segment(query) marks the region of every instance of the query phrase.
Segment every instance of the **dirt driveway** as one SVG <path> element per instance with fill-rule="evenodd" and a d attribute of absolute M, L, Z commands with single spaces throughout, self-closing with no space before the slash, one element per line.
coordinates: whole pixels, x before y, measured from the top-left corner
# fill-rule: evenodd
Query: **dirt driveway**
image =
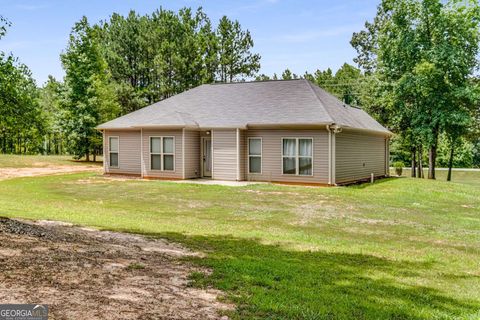
<path fill-rule="evenodd" d="M 5 303 L 44 303 L 49 305 L 49 319 L 229 319 L 219 314 L 223 311 L 233 307 L 218 301 L 219 291 L 197 289 L 188 286 L 188 275 L 193 271 L 207 271 L 197 269 L 183 261 L 179 261 L 180 257 L 199 254 L 187 250 L 181 246 L 161 240 L 152 240 L 140 236 L 76 227 L 66 224 L 45 221 L 31 222 L 0 218 L 0 302 Z"/>
<path fill-rule="evenodd" d="M 59 174 L 69 173 L 90 171 L 95 172 L 102 172 L 102 167 L 95 165 L 49 165 L 47 166 L 38 166 L 22 168 L 0 168 L 0 180 L 18 177 L 26 177 L 46 175 Z"/>

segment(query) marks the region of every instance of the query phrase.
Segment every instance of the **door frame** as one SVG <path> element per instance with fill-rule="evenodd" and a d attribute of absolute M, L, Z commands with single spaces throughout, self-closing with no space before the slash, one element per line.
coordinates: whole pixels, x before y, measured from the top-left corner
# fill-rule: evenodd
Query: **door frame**
<path fill-rule="evenodd" d="M 201 177 L 204 178 L 212 178 L 213 166 L 213 149 L 212 138 L 211 136 L 209 137 L 201 137 L 201 150 L 200 154 L 201 170 Z M 205 175 L 204 166 L 204 157 L 205 147 L 205 142 L 206 140 L 210 140 L 210 149 L 211 155 L 210 153 L 211 163 L 211 168 L 210 175 Z"/>

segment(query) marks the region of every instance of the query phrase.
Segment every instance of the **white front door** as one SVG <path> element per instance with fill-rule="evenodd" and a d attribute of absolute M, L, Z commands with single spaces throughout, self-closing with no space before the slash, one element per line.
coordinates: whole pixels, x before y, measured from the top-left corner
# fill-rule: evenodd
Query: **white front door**
<path fill-rule="evenodd" d="M 212 175 L 211 170 L 212 172 L 212 149 L 211 138 L 209 137 L 203 137 L 202 140 L 202 176 L 205 177 L 211 177 Z"/>

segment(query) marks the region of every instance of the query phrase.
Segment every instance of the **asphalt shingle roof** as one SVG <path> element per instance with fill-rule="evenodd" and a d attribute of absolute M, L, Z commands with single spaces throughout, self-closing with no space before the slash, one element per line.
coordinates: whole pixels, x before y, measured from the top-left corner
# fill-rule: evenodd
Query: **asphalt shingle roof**
<path fill-rule="evenodd" d="M 210 84 L 202 85 L 123 116 L 100 125 L 97 129 L 124 129 L 146 127 L 167 126 L 210 128 L 222 128 L 233 127 L 244 128 L 255 125 L 312 125 L 335 124 L 345 127 L 379 132 L 389 134 L 390 132 L 376 121 L 363 110 L 345 105 L 335 97 L 307 80 L 295 80 L 246 82 L 223 84 Z"/>

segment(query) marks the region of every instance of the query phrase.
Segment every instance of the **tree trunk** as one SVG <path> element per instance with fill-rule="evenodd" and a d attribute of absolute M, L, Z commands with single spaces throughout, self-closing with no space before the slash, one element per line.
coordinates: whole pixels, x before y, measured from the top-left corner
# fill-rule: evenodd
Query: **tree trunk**
<path fill-rule="evenodd" d="M 448 165 L 448 170 L 447 181 L 451 181 L 452 170 L 454 154 L 454 143 L 451 144 L 449 160 Z"/>
<path fill-rule="evenodd" d="M 436 149 L 436 145 L 432 145 L 429 150 L 429 164 L 428 179 L 435 179 L 435 169 L 436 155 L 437 151 Z"/>
<path fill-rule="evenodd" d="M 96 153 L 97 155 L 96 149 L 94 149 L 93 158 L 93 162 L 96 162 Z"/>
<path fill-rule="evenodd" d="M 423 157 L 423 147 L 420 145 L 418 148 L 418 178 L 424 178 L 423 165 L 422 159 Z"/>
<path fill-rule="evenodd" d="M 3 142 L 2 151 L 5 155 L 7 152 L 6 148 L 7 144 L 6 141 L 7 143 L 6 134 L 6 130 L 3 130 Z"/>
<path fill-rule="evenodd" d="M 15 153 L 16 151 L 16 147 L 14 138 L 13 136 L 10 140 L 10 153 Z"/>
<path fill-rule="evenodd" d="M 51 153 L 52 137 L 50 133 L 48 135 L 48 141 L 47 154 L 50 155 Z"/>
<path fill-rule="evenodd" d="M 56 145 L 57 150 L 56 151 L 58 155 L 62 154 L 62 148 L 61 150 L 62 144 L 62 140 L 61 136 L 57 136 Z"/>
<path fill-rule="evenodd" d="M 437 154 L 438 138 L 438 130 L 439 132 L 438 125 L 433 129 L 433 143 L 431 143 L 429 151 L 429 167 L 428 178 L 431 179 L 436 179 L 435 175 L 436 161 Z"/>
<path fill-rule="evenodd" d="M 85 157 L 87 162 L 90 162 L 90 150 L 89 139 L 87 136 L 85 139 Z"/>
<path fill-rule="evenodd" d="M 411 177 L 416 177 L 416 150 L 417 149 L 413 148 L 411 154 Z"/>

